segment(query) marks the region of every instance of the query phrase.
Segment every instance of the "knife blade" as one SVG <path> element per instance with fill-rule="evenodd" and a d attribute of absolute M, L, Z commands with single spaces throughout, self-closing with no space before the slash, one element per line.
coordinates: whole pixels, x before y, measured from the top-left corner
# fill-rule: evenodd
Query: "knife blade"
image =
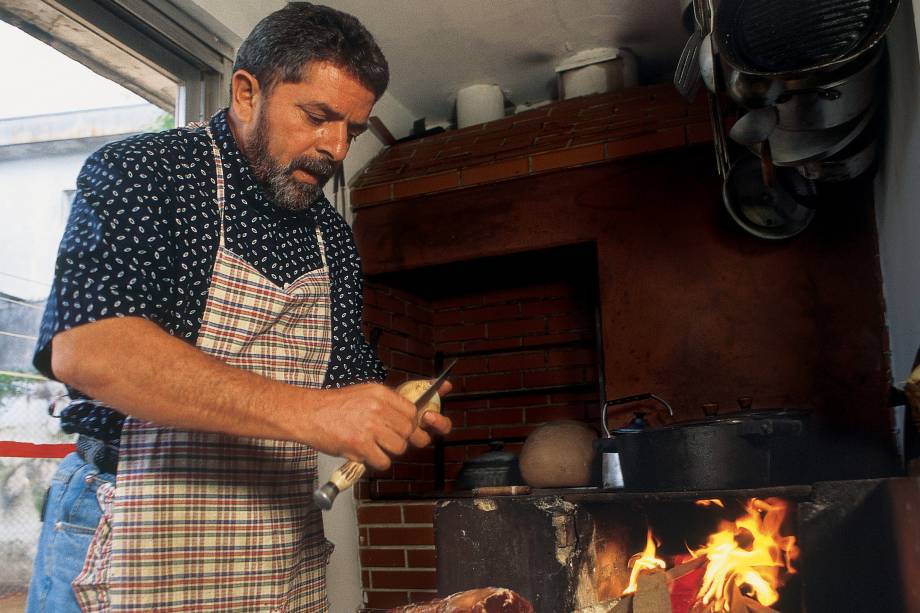
<path fill-rule="evenodd" d="M 348 461 L 336 470 L 324 485 L 316 489 L 313 496 L 314 502 L 320 509 L 327 510 L 331 508 L 338 494 L 350 487 L 360 479 L 366 471 L 366 467 L 362 462 Z M 424 408 L 437 392 L 438 388 L 442 385 L 457 362 L 457 359 L 450 361 L 434 381 L 414 403 L 417 412 L 416 417 L 417 423 L 421 426 L 421 420 L 426 412 Z"/>

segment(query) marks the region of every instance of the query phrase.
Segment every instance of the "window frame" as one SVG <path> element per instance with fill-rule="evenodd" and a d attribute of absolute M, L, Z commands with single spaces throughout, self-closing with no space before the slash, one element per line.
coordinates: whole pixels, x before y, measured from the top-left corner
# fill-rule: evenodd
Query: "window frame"
<path fill-rule="evenodd" d="M 177 126 L 204 120 L 229 102 L 228 88 L 235 48 L 239 41 L 227 41 L 166 0 L 0 0 L 0 18 L 20 28 L 105 77 L 113 80 L 175 115 Z M 175 85 L 176 96 L 170 96 L 164 86 L 167 80 Z"/>

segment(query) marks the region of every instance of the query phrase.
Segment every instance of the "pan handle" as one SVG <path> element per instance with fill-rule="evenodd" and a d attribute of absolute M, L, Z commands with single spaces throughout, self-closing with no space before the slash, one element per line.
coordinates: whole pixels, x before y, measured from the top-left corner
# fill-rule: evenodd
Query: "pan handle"
<path fill-rule="evenodd" d="M 618 405 L 626 404 L 651 399 L 655 400 L 664 406 L 667 410 L 669 415 L 673 417 L 674 413 L 670 404 L 660 397 L 652 393 L 641 394 L 624 397 L 606 401 L 602 407 L 602 427 L 606 438 L 612 437 L 607 422 L 608 407 Z"/>

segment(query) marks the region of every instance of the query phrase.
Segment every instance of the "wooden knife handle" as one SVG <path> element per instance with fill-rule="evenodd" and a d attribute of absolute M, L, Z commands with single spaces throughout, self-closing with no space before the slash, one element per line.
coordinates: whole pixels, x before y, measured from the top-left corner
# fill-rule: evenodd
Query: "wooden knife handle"
<path fill-rule="evenodd" d="M 365 464 L 352 461 L 348 461 L 332 473 L 328 482 L 324 485 L 318 488 L 314 493 L 314 502 L 320 509 L 327 510 L 331 508 L 335 499 L 339 493 L 351 487 L 362 477 L 366 470 Z"/>

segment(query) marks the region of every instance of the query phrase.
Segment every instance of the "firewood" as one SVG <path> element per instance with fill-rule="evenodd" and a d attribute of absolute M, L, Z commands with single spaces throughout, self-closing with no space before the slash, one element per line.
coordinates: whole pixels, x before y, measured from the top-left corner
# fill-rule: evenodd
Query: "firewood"
<path fill-rule="evenodd" d="M 487 587 L 456 593 L 445 598 L 437 599 L 424 603 L 408 605 L 392 609 L 387 613 L 534 613 L 533 607 L 525 598 L 513 591 L 503 588 Z"/>
<path fill-rule="evenodd" d="M 633 599 L 633 595 L 629 594 L 622 597 L 590 605 L 578 609 L 573 613 L 633 613 L 632 605 Z"/>
<path fill-rule="evenodd" d="M 646 572 L 640 574 L 637 579 L 638 587 L 633 600 L 633 613 L 672 613 L 670 594 L 668 588 L 668 580 L 666 572 L 662 571 L 656 572 Z"/>

